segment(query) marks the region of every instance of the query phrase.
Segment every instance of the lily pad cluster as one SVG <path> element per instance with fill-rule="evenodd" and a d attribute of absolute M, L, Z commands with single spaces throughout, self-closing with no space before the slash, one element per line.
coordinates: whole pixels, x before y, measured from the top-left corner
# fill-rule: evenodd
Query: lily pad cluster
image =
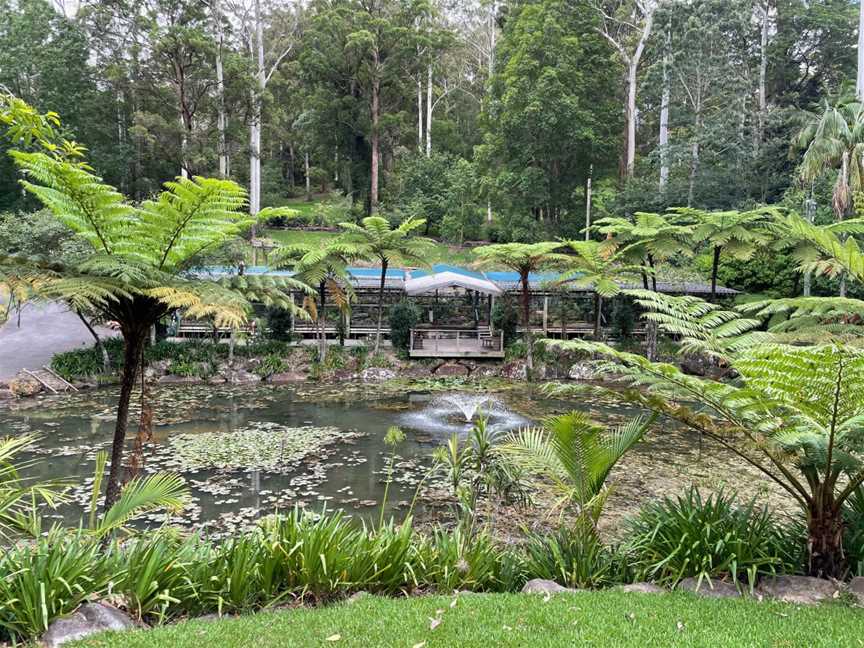
<path fill-rule="evenodd" d="M 272 422 L 258 422 L 231 432 L 215 432 L 173 435 L 168 441 L 181 471 L 196 470 L 205 468 L 277 470 L 282 467 L 295 465 L 298 461 L 330 444 L 356 434 L 342 431 L 334 427 L 318 427 L 312 426 L 288 427 Z"/>

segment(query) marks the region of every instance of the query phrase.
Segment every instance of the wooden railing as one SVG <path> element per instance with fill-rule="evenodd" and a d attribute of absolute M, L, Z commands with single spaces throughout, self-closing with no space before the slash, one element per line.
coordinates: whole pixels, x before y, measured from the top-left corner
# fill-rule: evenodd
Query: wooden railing
<path fill-rule="evenodd" d="M 410 336 L 410 350 L 424 350 L 437 352 L 450 351 L 476 351 L 501 352 L 503 348 L 503 332 L 491 333 L 487 330 L 433 329 L 421 328 L 423 329 L 412 329 Z"/>

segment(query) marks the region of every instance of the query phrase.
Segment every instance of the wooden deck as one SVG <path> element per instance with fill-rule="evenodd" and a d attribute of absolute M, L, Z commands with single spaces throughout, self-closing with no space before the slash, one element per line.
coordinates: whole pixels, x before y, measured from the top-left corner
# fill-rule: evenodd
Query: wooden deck
<path fill-rule="evenodd" d="M 503 333 L 491 334 L 486 330 L 412 329 L 409 350 L 409 357 L 416 358 L 493 358 L 499 359 L 504 357 L 503 338 Z"/>

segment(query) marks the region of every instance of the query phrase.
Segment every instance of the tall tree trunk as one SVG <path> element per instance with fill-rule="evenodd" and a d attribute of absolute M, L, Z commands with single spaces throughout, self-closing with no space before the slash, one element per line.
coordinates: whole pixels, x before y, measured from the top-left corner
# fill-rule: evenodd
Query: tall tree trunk
<path fill-rule="evenodd" d="M 602 296 L 595 292 L 594 315 L 594 327 L 593 336 L 595 340 L 599 340 L 602 323 Z"/>
<path fill-rule="evenodd" d="M 418 117 L 418 152 L 422 152 L 424 140 L 424 118 L 423 95 L 423 90 L 422 79 L 418 72 L 417 81 L 417 95 Z"/>
<path fill-rule="evenodd" d="M 826 492 L 824 497 L 820 498 L 817 489 L 807 514 L 808 534 L 808 573 L 813 576 L 824 578 L 842 578 L 846 571 L 846 563 L 843 550 L 843 535 L 844 525 L 842 517 L 842 509 L 836 506 L 830 491 Z"/>
<path fill-rule="evenodd" d="M 320 306 L 318 310 L 319 338 L 319 361 L 322 365 L 326 360 L 327 352 L 326 321 L 326 283 L 322 280 L 319 285 L 319 294 Z"/>
<path fill-rule="evenodd" d="M 585 241 L 589 241 L 590 239 L 591 218 L 592 198 L 592 186 L 593 164 L 589 164 L 589 172 L 586 181 L 586 186 L 585 191 L 586 195 L 585 228 Z"/>
<path fill-rule="evenodd" d="M 760 50 L 759 86 L 758 93 L 759 107 L 757 131 L 757 140 L 755 153 L 758 153 L 764 139 L 764 134 L 767 111 L 766 84 L 768 55 L 767 54 L 769 23 L 769 8 L 767 3 L 761 9 L 763 12 L 761 33 Z M 859 37 L 859 47 L 861 42 Z"/>
<path fill-rule="evenodd" d="M 305 187 L 305 195 L 306 201 L 312 201 L 311 192 L 310 163 L 308 149 L 304 154 Z"/>
<path fill-rule="evenodd" d="M 671 30 L 667 26 L 665 48 L 662 69 L 662 87 L 659 126 L 659 148 L 660 160 L 659 187 L 661 194 L 665 192 L 668 183 L 669 173 L 669 111 L 671 86 L 669 65 L 670 67 L 669 55 L 671 35 Z"/>
<path fill-rule="evenodd" d="M 379 176 L 380 154 L 380 80 L 376 76 L 372 83 L 371 110 L 371 123 L 372 130 L 371 134 L 370 207 L 370 212 L 374 214 L 378 211 L 379 195 Z M 376 54 L 376 68 L 377 66 L 377 52 Z"/>
<path fill-rule="evenodd" d="M 227 116 L 225 104 L 225 91 L 223 61 L 224 31 L 221 8 L 218 0 L 213 0 L 213 10 L 216 33 L 216 58 L 215 62 L 217 87 L 217 125 L 218 139 L 217 148 L 219 163 L 219 176 L 226 179 L 229 174 L 229 167 L 227 145 Z"/>
<path fill-rule="evenodd" d="M 702 124 L 702 111 L 701 82 L 697 90 L 694 121 L 694 132 L 691 144 L 691 158 L 688 189 L 688 194 L 687 207 L 691 206 L 693 202 L 695 193 L 695 185 L 699 167 L 700 157 L 700 143 Z"/>
<path fill-rule="evenodd" d="M 858 43 L 857 52 L 856 97 L 860 101 L 864 101 L 864 3 L 859 3 Z"/>
<path fill-rule="evenodd" d="M 386 272 L 388 267 L 388 262 L 382 259 L 381 270 L 381 275 L 379 287 L 377 323 L 376 330 L 375 354 L 379 353 L 381 338 L 381 332 L 383 319 L 384 297 L 386 276 Z"/>
<path fill-rule="evenodd" d="M 721 246 L 715 245 L 713 252 L 712 270 L 711 281 L 711 302 L 716 301 L 716 296 L 717 276 L 719 268 L 719 264 L 721 255 Z"/>
<path fill-rule="evenodd" d="M 432 125 L 433 101 L 433 72 L 432 65 L 430 62 L 427 67 L 427 86 L 426 109 L 426 148 L 425 150 L 427 158 L 431 157 L 432 143 L 431 135 Z"/>
<path fill-rule="evenodd" d="M 260 6 L 260 0 L 254 0 L 254 37 L 253 52 L 256 63 L 256 86 L 252 93 L 252 113 L 250 121 L 250 191 L 249 193 L 250 213 L 253 217 L 260 211 L 261 205 L 261 133 L 263 113 L 262 101 L 266 83 L 264 60 L 263 25 Z M 253 225 L 253 236 L 256 231 Z"/>
<path fill-rule="evenodd" d="M 120 496 L 123 459 L 128 424 L 129 406 L 140 364 L 142 354 L 150 328 L 149 325 L 138 324 L 129 326 L 123 329 L 124 344 L 124 361 L 114 435 L 112 443 L 111 462 L 109 476 L 106 485 L 105 510 L 109 509 L 117 500 Z"/>
<path fill-rule="evenodd" d="M 525 334 L 527 353 L 527 362 L 528 376 L 529 380 L 532 378 L 531 373 L 534 367 L 533 348 L 533 339 L 531 327 L 530 308 L 530 289 L 528 273 L 523 271 L 520 278 L 521 284 L 522 316 Z"/>

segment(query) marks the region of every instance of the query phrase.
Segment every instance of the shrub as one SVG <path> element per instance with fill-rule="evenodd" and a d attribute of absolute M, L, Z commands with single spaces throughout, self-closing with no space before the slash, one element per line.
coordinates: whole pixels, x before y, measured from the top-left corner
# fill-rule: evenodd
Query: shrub
<path fill-rule="evenodd" d="M 17 544 L 6 550 L 0 562 L 0 637 L 9 640 L 27 639 L 43 633 L 54 619 L 72 612 L 93 593 L 101 592 L 107 585 L 112 571 L 108 562 L 99 558 L 99 543 L 82 532 L 67 536 L 60 531 L 55 531 L 31 544 Z"/>
<path fill-rule="evenodd" d="M 288 366 L 281 356 L 276 354 L 271 354 L 264 357 L 258 365 L 254 368 L 254 372 L 263 378 L 268 378 L 274 374 L 286 371 Z"/>
<path fill-rule="evenodd" d="M 520 318 L 518 309 L 515 303 L 509 299 L 503 299 L 496 302 L 491 314 L 491 320 L 495 330 L 503 332 L 505 345 L 509 345 L 515 340 L 518 323 Z"/>
<path fill-rule="evenodd" d="M 721 491 L 704 499 L 697 488 L 691 487 L 682 495 L 649 503 L 633 518 L 627 521 L 625 528 L 629 540 L 628 561 L 638 579 L 648 579 L 667 584 L 674 584 L 686 577 L 709 578 L 729 575 L 737 582 L 744 576 L 752 589 L 758 574 L 772 574 L 785 571 L 794 572 L 796 565 L 794 542 L 765 507 L 757 507 L 754 501 L 740 506 L 734 496 Z"/>
<path fill-rule="evenodd" d="M 273 340 L 287 342 L 291 342 L 291 315 L 287 310 L 280 308 L 273 307 L 267 309 L 266 316 L 266 324 L 269 331 L 268 337 Z"/>
<path fill-rule="evenodd" d="M 611 552 L 601 541 L 595 528 L 586 519 L 571 527 L 562 527 L 551 535 L 531 535 L 526 546 L 526 568 L 531 578 L 540 578 L 554 581 L 564 586 L 579 588 L 594 588 L 610 584 L 615 581 L 614 561 Z"/>
<path fill-rule="evenodd" d="M 407 300 L 403 300 L 391 306 L 388 316 L 389 323 L 391 331 L 391 340 L 392 344 L 395 349 L 408 349 L 410 342 L 410 332 L 420 319 L 421 315 L 420 310 L 416 304 Z"/>
<path fill-rule="evenodd" d="M 51 360 L 51 368 L 65 379 L 70 380 L 78 377 L 91 376 L 98 376 L 103 374 L 103 360 L 101 354 L 95 345 L 89 348 L 63 352 L 54 355 Z M 111 367 L 122 367 L 123 361 L 123 343 L 120 337 L 112 337 L 101 341 L 109 355 Z"/>

